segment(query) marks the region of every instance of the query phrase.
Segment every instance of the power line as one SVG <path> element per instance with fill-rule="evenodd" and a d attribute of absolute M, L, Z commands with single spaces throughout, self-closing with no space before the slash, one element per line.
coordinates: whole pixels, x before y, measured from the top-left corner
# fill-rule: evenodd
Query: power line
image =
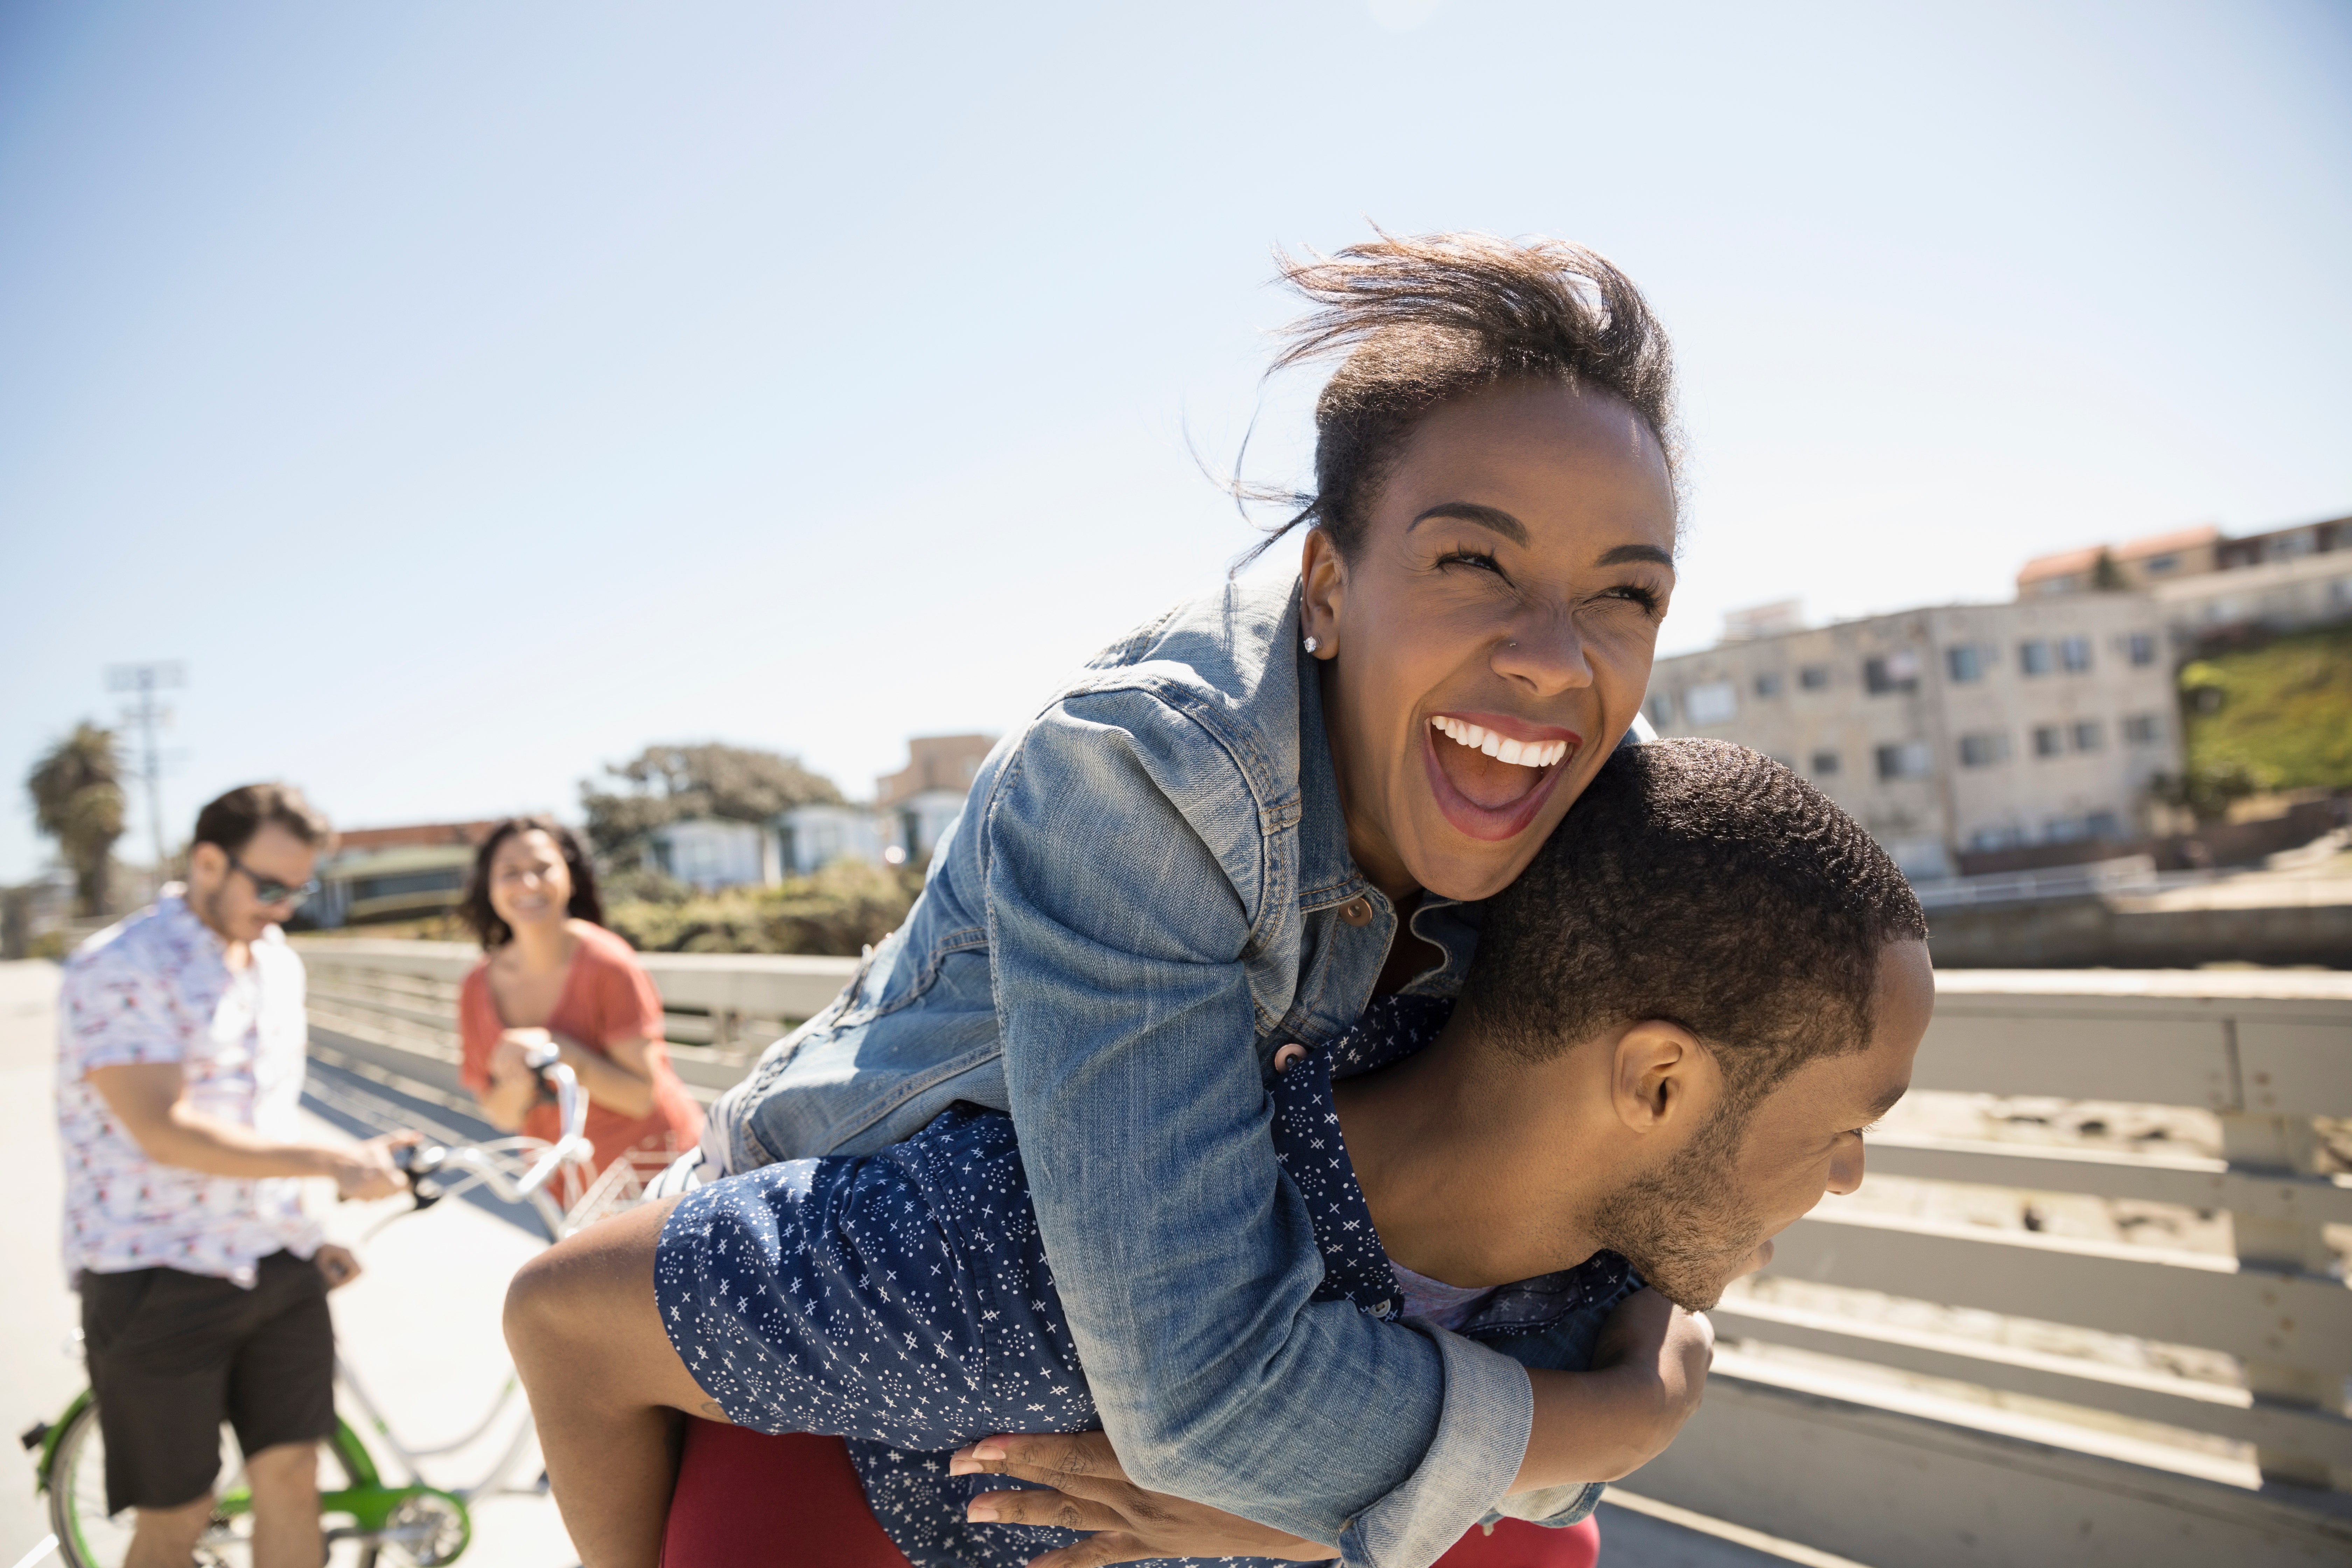
<path fill-rule="evenodd" d="M 137 700 L 121 709 L 123 722 L 138 726 L 141 737 L 141 774 L 144 781 L 157 876 L 162 876 L 166 858 L 161 794 L 163 757 L 157 742 L 157 729 L 172 722 L 172 709 L 155 701 L 156 691 L 181 688 L 184 683 L 184 667 L 178 660 L 110 666 L 105 675 L 109 690 L 132 693 Z"/>

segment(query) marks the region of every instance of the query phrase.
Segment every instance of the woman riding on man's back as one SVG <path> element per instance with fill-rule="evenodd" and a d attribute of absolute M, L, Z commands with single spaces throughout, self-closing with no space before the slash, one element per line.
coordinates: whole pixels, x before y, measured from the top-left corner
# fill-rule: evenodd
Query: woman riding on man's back
<path fill-rule="evenodd" d="M 900 1143 L 959 1102 L 1010 1113 L 1070 1338 L 1107 1436 L 1091 1453 L 1161 1498 L 1158 1556 L 1259 1536 L 1333 1543 L 1350 1563 L 1429 1564 L 1508 1493 L 1590 1476 L 1545 1475 L 1562 1379 L 1461 1337 L 1387 1321 L 1318 1292 L 1326 1267 L 1268 1126 L 1279 1052 L 1339 1042 L 1375 996 L 1450 999 L 1469 970 L 1486 900 L 1518 878 L 1634 720 L 1675 579 L 1676 502 L 1670 357 L 1664 334 L 1629 279 L 1578 247 L 1448 236 L 1379 241 L 1285 269 L 1315 305 L 1276 363 L 1341 357 L 1317 405 L 1316 485 L 1290 521 L 1307 526 L 1297 583 L 1267 591 L 1228 584 L 1108 647 L 990 757 L 916 907 L 834 1005 L 775 1047 L 715 1109 L 703 1144 L 710 1174 Z M 670 1484 L 667 1423 L 642 1415 L 649 1405 L 704 1405 L 654 1317 L 653 1259 L 665 1208 L 589 1232 L 527 1274 L 513 1299 L 558 1499 L 589 1568 L 656 1561 Z M 632 1314 L 653 1331 L 641 1354 L 567 1363 L 565 1270 L 611 1282 L 592 1315 Z M 1636 1349 L 1655 1362 L 1704 1327 L 1662 1312 Z"/>

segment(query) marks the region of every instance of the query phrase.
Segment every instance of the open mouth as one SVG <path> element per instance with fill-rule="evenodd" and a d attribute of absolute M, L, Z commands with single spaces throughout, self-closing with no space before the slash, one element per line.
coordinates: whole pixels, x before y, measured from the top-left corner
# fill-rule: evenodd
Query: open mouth
<path fill-rule="evenodd" d="M 1580 749 L 1581 736 L 1561 727 L 1533 725 L 1496 714 L 1439 714 L 1432 717 L 1424 737 L 1425 760 L 1438 805 L 1450 823 L 1468 837 L 1491 841 L 1515 837 L 1534 819 L 1569 762 Z"/>

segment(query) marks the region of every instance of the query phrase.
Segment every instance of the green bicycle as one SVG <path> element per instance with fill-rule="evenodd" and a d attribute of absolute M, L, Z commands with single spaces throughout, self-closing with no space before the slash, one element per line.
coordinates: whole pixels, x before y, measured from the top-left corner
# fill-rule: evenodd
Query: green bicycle
<path fill-rule="evenodd" d="M 430 1447 L 410 1448 L 402 1445 L 347 1363 L 337 1358 L 338 1406 L 356 1409 L 380 1446 L 398 1460 L 406 1480 L 387 1480 L 369 1445 L 339 1409 L 334 1434 L 323 1447 L 341 1475 L 338 1486 L 322 1474 L 320 1504 L 329 1549 L 344 1541 L 359 1543 L 361 1568 L 431 1568 L 457 1560 L 472 1540 L 471 1500 L 503 1491 L 533 1432 L 527 1409 L 490 1470 L 474 1486 L 453 1489 L 425 1484 L 416 1462 L 466 1448 L 488 1433 L 518 1400 L 520 1382 L 509 1374 L 487 1416 L 465 1436 Z M 529 1209 L 552 1243 L 583 1222 L 580 1209 L 567 1215 L 549 1191 L 551 1179 L 569 1164 L 592 1169 L 583 1131 L 587 1103 L 569 1068 L 551 1060 L 534 1063 L 559 1101 L 562 1135 L 553 1145 L 521 1137 L 454 1147 L 423 1146 L 401 1152 L 411 1177 L 412 1214 L 478 1185 L 501 1202 Z M 21 1436 L 26 1449 L 37 1451 L 37 1489 L 46 1496 L 55 1549 L 70 1568 L 121 1568 L 136 1527 L 133 1513 L 109 1514 L 105 1492 L 103 1443 L 93 1394 L 85 1389 L 54 1423 L 39 1423 Z M 212 1519 L 195 1552 L 199 1568 L 236 1568 L 250 1561 L 251 1497 L 238 1465 L 217 1490 Z M 543 1475 L 536 1486 L 512 1489 L 543 1492 Z"/>

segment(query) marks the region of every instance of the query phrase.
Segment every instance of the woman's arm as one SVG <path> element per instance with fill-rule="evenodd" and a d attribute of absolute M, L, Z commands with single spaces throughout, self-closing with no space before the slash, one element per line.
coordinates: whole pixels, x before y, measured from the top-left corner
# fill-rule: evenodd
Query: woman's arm
<path fill-rule="evenodd" d="M 623 1116 L 637 1119 L 651 1115 L 656 1103 L 647 1051 L 651 1041 L 634 1036 L 611 1042 L 603 1054 L 559 1034 L 555 1037 L 562 1062 L 571 1067 L 592 1102 Z"/>
<path fill-rule="evenodd" d="M 1000 1435 L 966 1447 L 950 1458 L 950 1474 L 1001 1474 L 1036 1484 L 1033 1489 L 980 1494 L 971 1501 L 969 1517 L 980 1521 L 1055 1526 L 1097 1532 L 1071 1547 L 1037 1559 L 1031 1568 L 1074 1568 L 1173 1556 L 1243 1556 L 1315 1561 L 1329 1557 L 1330 1548 L 1182 1498 L 1147 1491 L 1132 1483 L 1103 1433 Z M 1517 1494 L 1619 1479 L 1662 1453 L 1697 1405 L 1711 1352 L 1712 1331 L 1706 1321 L 1643 1289 L 1611 1316 L 1590 1372 L 1528 1370 L 1536 1405 L 1535 1428 L 1512 1491 Z"/>
<path fill-rule="evenodd" d="M 1374 1321 L 1348 1303 L 1311 1301 L 1323 1268 L 1304 1205 L 1275 1161 L 1255 1040 L 1262 1026 L 1244 955 L 1301 917 L 1298 889 L 1268 852 L 1262 825 L 1278 803 L 1259 800 L 1215 738 L 1150 694 L 1123 690 L 1072 698 L 1034 724 L 978 811 L 1006 1079 L 1041 1231 L 1106 1429 L 1138 1487 L 1196 1500 L 1310 1541 L 1337 1541 L 1353 1562 L 1429 1563 L 1509 1489 L 1524 1458 L 1533 1397 L 1518 1364 L 1472 1342 Z"/>

